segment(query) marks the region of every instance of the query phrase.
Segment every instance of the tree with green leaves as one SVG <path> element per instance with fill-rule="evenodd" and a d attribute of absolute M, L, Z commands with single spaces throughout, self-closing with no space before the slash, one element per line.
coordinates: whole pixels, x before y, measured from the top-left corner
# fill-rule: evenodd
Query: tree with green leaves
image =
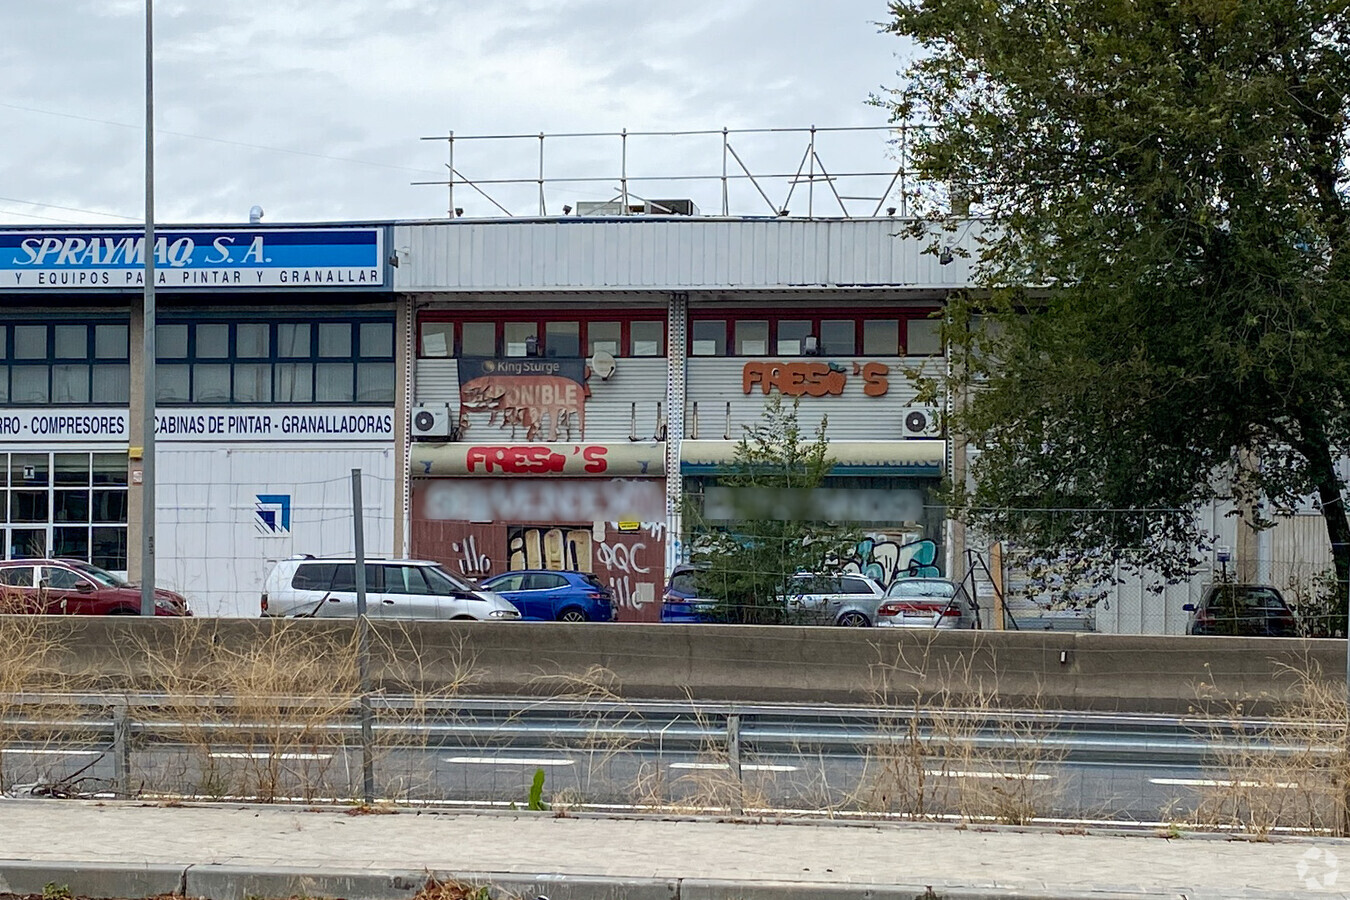
<path fill-rule="evenodd" d="M 1350 225 L 1346 147 L 1350 138 L 1350 3 L 1342 0 L 893 0 L 887 30 L 918 45 L 899 87 L 877 99 L 907 128 L 908 151 L 924 177 L 970 199 L 992 225 L 974 246 L 955 219 L 926 215 L 934 246 L 969 252 L 984 290 L 953 298 L 946 325 L 953 366 L 954 423 L 982 451 L 972 465 L 974 489 L 955 491 L 954 507 L 994 535 L 1052 549 L 1089 551 L 1182 575 L 1199 535 L 1194 513 L 1207 503 L 1233 499 L 1240 509 L 1284 510 L 1311 494 L 1321 505 L 1341 587 L 1341 613 L 1350 576 L 1350 535 L 1336 463 L 1350 446 Z M 934 211 L 946 199 L 935 191 L 923 197 Z M 1269 525 L 1258 511 L 1249 524 Z"/>
<path fill-rule="evenodd" d="M 720 621 L 777 625 L 792 620 L 784 602 L 790 577 L 797 572 L 820 572 L 830 560 L 849 556 L 855 540 L 846 528 L 812 518 L 811 491 L 822 486 L 835 461 L 829 456 L 824 417 L 810 437 L 802 431 L 796 403 L 786 407 L 776 393 L 767 400 L 759 422 L 746 428 L 729 466 L 701 496 L 692 497 L 686 517 L 692 526 L 693 559 L 700 566 L 696 579 L 700 595 L 718 600 L 714 616 Z"/>

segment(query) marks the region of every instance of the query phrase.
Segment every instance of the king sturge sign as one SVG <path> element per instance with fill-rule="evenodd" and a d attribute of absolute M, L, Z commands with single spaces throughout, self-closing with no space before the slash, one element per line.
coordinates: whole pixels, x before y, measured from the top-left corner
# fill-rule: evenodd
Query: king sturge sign
<path fill-rule="evenodd" d="M 326 229 L 165 230 L 156 233 L 154 244 L 155 285 L 166 288 L 378 288 L 384 285 L 384 259 L 381 230 L 377 228 Z M 0 289 L 143 289 L 146 239 L 143 233 L 98 231 L 54 231 L 32 232 L 0 231 Z"/>

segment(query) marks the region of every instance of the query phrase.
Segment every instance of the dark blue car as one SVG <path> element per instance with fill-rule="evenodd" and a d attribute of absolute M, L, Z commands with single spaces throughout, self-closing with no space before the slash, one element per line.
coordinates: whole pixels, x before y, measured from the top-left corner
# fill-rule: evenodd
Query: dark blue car
<path fill-rule="evenodd" d="M 699 597 L 696 583 L 699 567 L 691 564 L 682 564 L 675 567 L 664 594 L 661 611 L 661 621 L 668 623 L 707 623 L 716 621 L 717 600 Z"/>
<path fill-rule="evenodd" d="M 614 619 L 612 593 L 593 574 L 576 571 L 538 570 L 520 570 L 493 576 L 481 582 L 483 588 L 501 595 L 519 610 L 523 619 L 572 622 L 608 622 Z"/>

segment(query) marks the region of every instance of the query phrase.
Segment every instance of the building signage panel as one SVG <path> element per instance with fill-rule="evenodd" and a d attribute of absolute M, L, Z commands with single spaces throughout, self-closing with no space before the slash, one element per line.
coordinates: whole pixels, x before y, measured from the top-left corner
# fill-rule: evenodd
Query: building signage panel
<path fill-rule="evenodd" d="M 584 435 L 585 393 L 585 361 L 578 358 L 540 358 L 527 356 L 507 358 L 461 358 L 458 363 L 460 390 L 460 432 L 495 430 L 513 440 L 521 438 L 529 442 L 566 440 Z M 488 415 L 474 419 L 475 413 Z M 477 433 L 468 439 L 478 439 Z"/>
<path fill-rule="evenodd" d="M 318 407 L 202 408 L 195 407 L 158 411 L 156 439 L 167 442 L 208 442 L 261 441 L 270 442 L 392 440 L 394 435 L 394 410 L 375 407 Z M 128 410 L 82 408 L 65 410 L 0 409 L 0 442 L 64 442 L 129 441 Z"/>
<path fill-rule="evenodd" d="M 742 375 L 743 394 L 751 394 L 756 387 L 766 396 L 776 389 L 782 394 L 789 397 L 842 395 L 850 376 L 850 366 L 834 362 L 774 361 L 751 361 L 744 365 Z M 890 366 L 879 362 L 855 362 L 851 362 L 851 375 L 862 382 L 862 394 L 871 397 L 879 397 L 888 394 Z"/>
<path fill-rule="evenodd" d="M 155 244 L 156 287 L 171 288 L 378 288 L 384 285 L 383 233 L 380 228 L 324 229 L 254 229 L 168 230 L 157 232 Z M 66 230 L 34 232 L 0 231 L 0 286 L 9 289 L 136 289 L 144 286 L 144 232 Z"/>
<path fill-rule="evenodd" d="M 469 442 L 438 444 L 419 442 L 412 447 L 412 474 L 420 476 L 485 476 L 492 477 L 605 476 L 612 477 L 651 476 L 658 477 L 664 474 L 665 442 L 567 444 L 563 443 L 507 444 L 478 444 Z"/>

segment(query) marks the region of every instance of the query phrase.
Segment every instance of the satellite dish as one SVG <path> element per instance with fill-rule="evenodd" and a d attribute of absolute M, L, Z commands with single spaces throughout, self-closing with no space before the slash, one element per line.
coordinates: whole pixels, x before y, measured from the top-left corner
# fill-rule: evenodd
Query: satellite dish
<path fill-rule="evenodd" d="M 599 350 L 595 352 L 589 363 L 592 370 L 603 380 L 608 380 L 615 372 L 617 367 L 615 357 L 608 351 Z"/>

